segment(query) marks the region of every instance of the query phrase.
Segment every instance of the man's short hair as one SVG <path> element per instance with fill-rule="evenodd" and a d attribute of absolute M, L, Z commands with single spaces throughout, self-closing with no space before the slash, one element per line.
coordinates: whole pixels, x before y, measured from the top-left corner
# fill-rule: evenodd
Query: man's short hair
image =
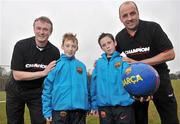
<path fill-rule="evenodd" d="M 37 18 L 34 20 L 33 26 L 35 26 L 35 22 L 40 20 L 41 21 L 45 22 L 51 25 L 51 34 L 53 30 L 53 25 L 51 21 L 48 17 L 44 16 L 42 16 Z"/>

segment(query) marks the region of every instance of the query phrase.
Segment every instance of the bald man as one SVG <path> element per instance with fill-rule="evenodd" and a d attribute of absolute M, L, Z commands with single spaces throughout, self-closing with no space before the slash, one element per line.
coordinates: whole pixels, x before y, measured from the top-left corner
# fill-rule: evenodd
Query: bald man
<path fill-rule="evenodd" d="M 171 83 L 168 66 L 167 66 L 166 62 L 174 59 L 175 55 L 172 44 L 165 32 L 162 29 L 160 25 L 155 22 L 145 21 L 139 19 L 139 12 L 137 6 L 134 2 L 130 1 L 126 1 L 120 5 L 119 10 L 119 15 L 120 21 L 124 24 L 125 28 L 120 31 L 116 36 L 117 46 L 117 51 L 126 53 L 126 57 L 122 59 L 130 63 L 135 62 L 141 62 L 146 63 L 152 65 L 156 69 L 159 74 L 160 78 L 160 86 L 158 90 L 153 97 L 153 101 L 156 107 L 160 117 L 162 124 L 179 124 L 177 113 L 177 104 L 176 100 Z M 149 100 L 136 100 L 134 104 L 136 124 L 148 124 L 148 110 Z"/>

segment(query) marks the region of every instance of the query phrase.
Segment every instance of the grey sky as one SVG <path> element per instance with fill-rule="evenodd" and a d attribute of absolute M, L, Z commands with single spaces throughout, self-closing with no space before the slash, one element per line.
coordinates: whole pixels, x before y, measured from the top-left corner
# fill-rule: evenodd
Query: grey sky
<path fill-rule="evenodd" d="M 42 15 L 47 16 L 53 21 L 54 26 L 54 30 L 49 40 L 55 45 L 60 48 L 62 37 L 64 33 L 68 32 L 72 32 L 76 34 L 79 41 L 79 50 L 76 55 L 77 58 L 81 60 L 87 65 L 87 69 L 92 68 L 95 59 L 96 59 L 101 55 L 102 51 L 98 45 L 97 40 L 98 36 L 103 32 L 107 32 L 111 33 L 115 36 L 117 32 L 121 30 L 124 26 L 120 22 L 118 14 L 118 10 L 119 6 L 124 0 L 0 0 L 0 61 L 0 65 L 10 65 L 10 62 L 14 45 L 18 40 L 29 37 L 34 35 L 33 30 L 32 24 L 35 18 Z M 178 13 L 180 6 L 180 0 L 135 0 L 139 9 L 141 19 L 146 20 L 155 21 L 159 23 L 167 34 L 170 39 L 173 43 L 176 54 L 175 60 L 168 62 L 169 67 L 172 72 L 180 71 L 180 63 L 179 65 L 180 57 L 179 53 L 180 41 L 180 17 Z"/>

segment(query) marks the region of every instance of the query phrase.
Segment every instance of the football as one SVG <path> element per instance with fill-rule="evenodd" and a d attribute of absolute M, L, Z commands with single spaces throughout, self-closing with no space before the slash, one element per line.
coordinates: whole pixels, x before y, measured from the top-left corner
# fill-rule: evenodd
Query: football
<path fill-rule="evenodd" d="M 130 94 L 134 96 L 149 96 L 154 94 L 157 90 L 159 88 L 160 82 L 159 76 L 156 70 L 151 66 L 147 64 L 143 63 L 131 63 L 130 66 L 126 68 L 122 76 L 122 82 L 124 87 L 127 91 Z"/>

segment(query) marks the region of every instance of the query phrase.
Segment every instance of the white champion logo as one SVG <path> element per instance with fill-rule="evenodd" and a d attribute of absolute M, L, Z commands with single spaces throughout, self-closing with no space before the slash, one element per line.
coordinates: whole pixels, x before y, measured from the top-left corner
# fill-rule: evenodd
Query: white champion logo
<path fill-rule="evenodd" d="M 138 53 L 149 52 L 150 51 L 150 47 L 145 47 L 143 48 L 138 48 L 125 51 L 125 54 L 129 54 Z"/>
<path fill-rule="evenodd" d="M 45 69 L 46 67 L 47 66 L 43 64 L 39 64 L 35 63 L 36 64 L 26 64 L 25 67 L 28 68 L 38 68 Z"/>

